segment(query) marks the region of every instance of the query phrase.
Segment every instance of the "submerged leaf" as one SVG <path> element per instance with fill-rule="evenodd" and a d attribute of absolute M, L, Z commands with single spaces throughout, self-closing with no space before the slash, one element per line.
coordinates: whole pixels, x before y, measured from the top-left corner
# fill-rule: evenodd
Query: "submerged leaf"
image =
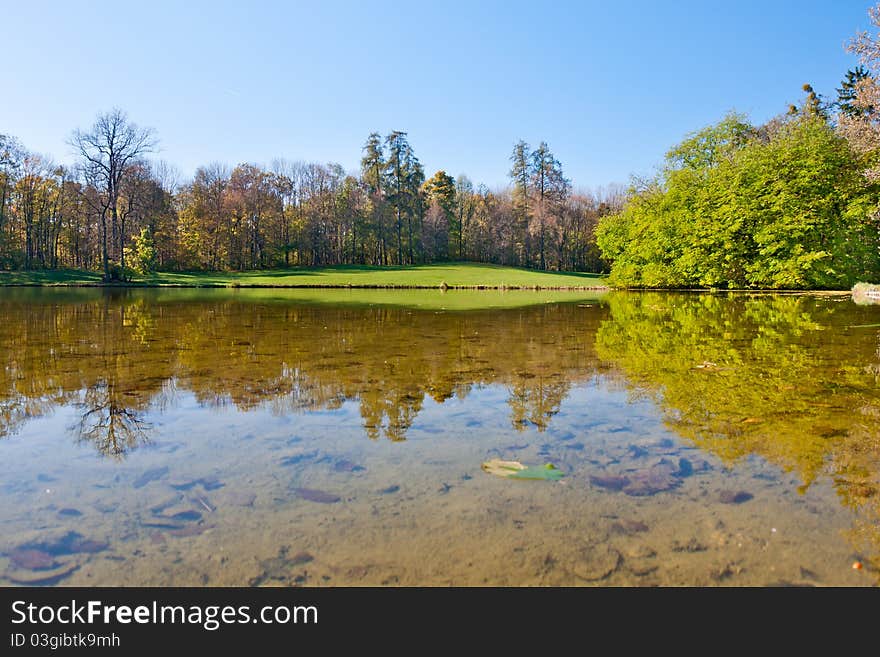
<path fill-rule="evenodd" d="M 509 478 L 526 479 L 535 479 L 557 481 L 566 475 L 551 464 L 546 464 L 541 466 L 529 466 L 513 474 L 509 475 Z"/>
<path fill-rule="evenodd" d="M 519 461 L 508 461 L 497 459 L 492 459 L 481 464 L 481 467 L 485 472 L 499 476 L 507 477 L 526 468 Z"/>
<path fill-rule="evenodd" d="M 492 459 L 482 464 L 482 469 L 488 473 L 507 478 L 534 480 L 545 480 L 556 481 L 566 476 L 552 464 L 548 464 L 531 466 L 526 466 L 517 461 L 506 461 L 498 459 Z"/>

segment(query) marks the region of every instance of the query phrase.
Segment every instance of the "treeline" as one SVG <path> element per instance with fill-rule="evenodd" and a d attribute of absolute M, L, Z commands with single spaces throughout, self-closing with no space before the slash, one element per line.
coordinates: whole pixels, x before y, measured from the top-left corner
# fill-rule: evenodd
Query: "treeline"
<path fill-rule="evenodd" d="M 404 132 L 370 135 L 363 148 L 360 171 L 351 174 L 339 165 L 276 160 L 271 166 L 210 164 L 199 168 L 191 180 L 181 184 L 172 167 L 147 159 L 157 146 L 153 131 L 137 127 L 120 109 L 99 116 L 91 130 L 74 132 L 70 142 L 80 157 L 73 166 L 56 165 L 47 157 L 29 152 L 11 136 L 0 135 L 0 269 L 75 267 L 104 271 L 107 280 L 155 270 L 233 270 L 347 264 L 394 265 L 463 260 L 560 270 L 601 271 L 604 265 L 594 238 L 600 217 L 621 210 L 623 195 L 614 188 L 594 194 L 574 192 L 561 167 L 544 142 L 533 151 L 521 141 L 511 154 L 511 187 L 499 190 L 475 185 L 464 175 L 453 178 L 441 169 L 428 178 Z"/>
<path fill-rule="evenodd" d="M 880 85 L 880 41 L 862 33 L 849 47 L 860 56 L 862 65 L 848 72 L 831 103 L 806 84 L 804 101 L 762 125 L 752 125 L 742 115 L 730 114 L 717 124 L 696 132 L 668 152 L 664 167 L 656 177 L 634 184 L 623 211 L 603 219 L 597 232 L 602 255 L 612 262 L 610 281 L 615 285 L 648 287 L 849 288 L 857 281 L 880 281 Z M 880 5 L 871 12 L 873 23 L 880 27 Z"/>

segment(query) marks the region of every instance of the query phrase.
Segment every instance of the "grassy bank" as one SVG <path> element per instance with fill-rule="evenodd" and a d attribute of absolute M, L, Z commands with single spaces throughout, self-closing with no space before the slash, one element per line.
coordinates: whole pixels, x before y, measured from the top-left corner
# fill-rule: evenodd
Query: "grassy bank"
<path fill-rule="evenodd" d="M 540 288 L 545 289 L 596 289 L 605 287 L 604 278 L 595 274 L 564 272 L 547 272 L 476 263 L 445 263 L 425 265 L 390 267 L 358 266 L 354 265 L 317 268 L 301 268 L 240 272 L 164 272 L 143 276 L 136 276 L 129 286 L 225 287 L 277 287 L 434 288 L 441 287 L 471 289 L 487 288 L 494 289 Z M 76 270 L 0 272 L 0 286 L 102 286 L 100 273 Z"/>

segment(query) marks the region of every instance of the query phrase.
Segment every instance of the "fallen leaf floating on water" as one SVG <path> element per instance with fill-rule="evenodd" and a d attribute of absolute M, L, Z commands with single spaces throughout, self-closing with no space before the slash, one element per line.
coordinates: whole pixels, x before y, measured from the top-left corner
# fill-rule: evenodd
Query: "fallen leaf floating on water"
<path fill-rule="evenodd" d="M 508 461 L 497 459 L 493 459 L 482 463 L 481 467 L 487 473 L 502 477 L 515 479 L 538 480 L 544 480 L 555 481 L 560 479 L 566 475 L 559 470 L 552 464 L 548 464 L 531 466 L 527 466 L 517 461 Z"/>

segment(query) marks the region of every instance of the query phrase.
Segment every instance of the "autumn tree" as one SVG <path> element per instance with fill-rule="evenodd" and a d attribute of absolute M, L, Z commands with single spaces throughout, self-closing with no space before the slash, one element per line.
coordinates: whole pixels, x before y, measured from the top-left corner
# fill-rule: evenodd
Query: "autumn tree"
<path fill-rule="evenodd" d="M 227 195 L 230 173 L 227 167 L 220 163 L 214 163 L 197 169 L 193 181 L 182 189 L 180 196 L 179 230 L 183 261 L 189 266 L 213 270 L 217 270 L 226 264 L 228 257 L 227 248 L 231 240 L 227 235 L 231 228 L 226 220 Z"/>
<path fill-rule="evenodd" d="M 150 163 L 151 173 L 148 192 L 149 198 L 146 207 L 146 215 L 142 220 L 148 229 L 156 247 L 156 268 L 169 268 L 178 266 L 179 234 L 177 229 L 178 217 L 176 200 L 180 187 L 180 173 L 174 166 L 163 160 Z"/>
<path fill-rule="evenodd" d="M 432 259 L 445 259 L 449 257 L 449 230 L 454 224 L 457 213 L 456 181 L 443 170 L 439 170 L 423 184 L 423 192 L 428 210 L 428 217 L 427 224 L 430 235 L 424 236 L 430 244 L 428 251 Z"/>
<path fill-rule="evenodd" d="M 255 164 L 241 164 L 231 172 L 228 190 L 229 207 L 232 224 L 229 236 L 230 254 L 229 264 L 231 268 L 239 269 L 265 267 L 267 255 L 265 235 L 265 225 L 276 205 L 277 197 L 272 196 L 269 184 L 270 176 Z"/>
<path fill-rule="evenodd" d="M 16 180 L 19 169 L 24 158 L 24 150 L 19 142 L 13 137 L 6 135 L 0 134 L 0 261 L 11 262 L 10 251 L 12 240 L 6 229 L 9 215 L 8 207 L 10 200 L 10 193 Z"/>
<path fill-rule="evenodd" d="M 271 186 L 279 201 L 280 221 L 280 232 L 279 239 L 284 258 L 284 266 L 290 266 L 290 254 L 295 248 L 292 238 L 292 231 L 293 215 L 296 210 L 298 198 L 298 188 L 295 183 L 296 173 L 296 164 L 283 159 L 278 159 L 273 162 L 270 181 Z"/>
<path fill-rule="evenodd" d="M 522 141 L 516 147 L 512 166 L 513 187 L 491 190 L 461 174 L 454 179 L 441 169 L 428 180 L 404 131 L 371 134 L 364 145 L 359 173 L 347 172 L 341 165 L 278 160 L 270 167 L 246 162 L 231 169 L 219 162 L 197 168 L 192 179 L 181 184 L 179 175 L 169 164 L 145 159 L 156 145 L 152 130 L 138 128 L 118 109 L 98 117 L 89 132 L 75 131 L 70 141 L 79 157 L 79 167 L 57 166 L 45 157 L 30 153 L 10 137 L 0 136 L 0 263 L 4 267 L 81 267 L 103 271 L 105 281 L 128 275 L 128 264 L 141 273 L 157 269 L 236 270 L 282 266 L 320 266 L 348 263 L 404 265 L 452 258 L 516 265 L 554 267 L 586 261 L 579 256 L 582 216 L 565 204 L 566 184 L 558 164 L 544 144 L 534 152 Z"/>

